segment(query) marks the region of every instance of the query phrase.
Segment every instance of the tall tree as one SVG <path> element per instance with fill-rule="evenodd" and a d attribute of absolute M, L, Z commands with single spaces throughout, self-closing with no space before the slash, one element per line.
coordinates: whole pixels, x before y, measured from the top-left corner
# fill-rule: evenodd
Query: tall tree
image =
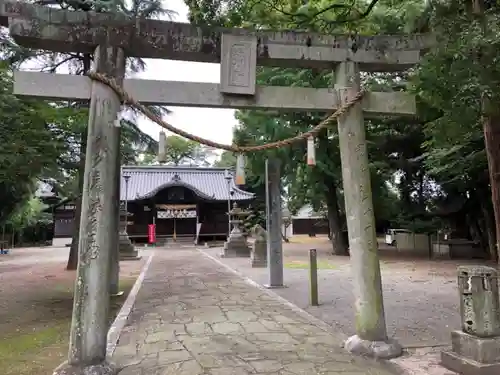
<path fill-rule="evenodd" d="M 197 166 L 206 166 L 210 165 L 208 158 L 214 153 L 206 147 L 194 141 L 185 139 L 176 135 L 172 135 L 167 137 L 166 138 L 165 150 L 166 156 L 166 164 L 170 164 L 176 166 L 184 164 L 189 164 Z"/>
<path fill-rule="evenodd" d="M 483 28 L 483 19 L 472 14 L 473 1 L 463 1 L 461 2 L 438 2 L 432 5 L 427 27 L 436 35 L 438 42 L 433 50 L 425 58 L 417 72 L 415 83 L 415 89 L 422 99 L 436 114 L 433 120 L 428 123 L 425 129 L 427 134 L 425 162 L 431 173 L 442 189 L 442 199 L 438 202 L 441 210 L 454 217 L 452 223 L 457 227 L 461 226 L 466 227 L 472 237 L 488 245 L 490 259 L 498 260 L 496 228 L 500 227 L 497 219 L 496 226 L 492 207 L 490 181 L 484 141 L 486 135 L 483 131 L 484 121 L 489 121 L 492 129 L 500 124 L 497 114 L 500 91 L 498 83 L 500 79 L 500 69 L 498 68 L 500 32 L 497 26 L 500 19 L 500 10 L 495 2 L 484 2 L 488 6 L 483 15 L 488 21 L 488 30 Z M 485 109 L 482 98 L 496 104 Z M 498 155 L 493 156 L 498 164 Z M 468 223 L 463 225 L 458 220 Z"/>

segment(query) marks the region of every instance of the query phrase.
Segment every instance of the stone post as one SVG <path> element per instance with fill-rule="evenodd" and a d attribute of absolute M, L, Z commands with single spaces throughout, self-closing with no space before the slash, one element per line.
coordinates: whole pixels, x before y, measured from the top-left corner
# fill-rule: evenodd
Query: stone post
<path fill-rule="evenodd" d="M 448 369 L 464 375 L 487 375 L 500 374 L 500 315 L 498 273 L 495 268 L 483 266 L 460 266 L 458 270 L 458 286 L 460 297 L 460 311 L 462 330 L 458 330 L 451 333 L 452 343 L 452 350 L 441 353 L 442 365 Z"/>
<path fill-rule="evenodd" d="M 261 226 L 257 224 L 253 229 L 254 242 L 252 247 L 251 260 L 251 266 L 254 268 L 267 267 L 267 234 L 265 230 Z"/>
<path fill-rule="evenodd" d="M 79 259 L 75 288 L 68 361 L 57 368 L 53 374 L 86 374 L 105 375 L 117 373 L 114 366 L 106 362 L 106 347 L 109 324 L 109 296 L 110 266 L 111 254 L 117 247 L 118 219 L 116 206 L 118 202 L 116 182 L 120 178 L 117 160 L 119 156 L 119 129 L 114 125 L 120 106 L 119 99 L 111 89 L 101 83 L 93 82 L 92 86 L 87 141 L 81 221 L 80 226 Z M 125 68 L 125 60 L 123 50 L 102 45 L 95 50 L 95 71 L 121 79 Z"/>
<path fill-rule="evenodd" d="M 269 288 L 279 288 L 284 287 L 283 280 L 283 255 L 281 229 L 282 218 L 281 197 L 281 191 L 280 160 L 276 158 L 270 158 L 266 160 L 266 207 L 267 229 L 267 247 L 269 271 Z"/>
<path fill-rule="evenodd" d="M 389 358 L 401 355 L 402 347 L 387 337 L 381 280 L 381 276 L 375 228 L 370 177 L 362 106 L 360 102 L 351 108 L 347 114 L 338 118 L 338 128 L 347 223 L 349 236 L 350 256 L 355 299 L 355 322 L 356 334 L 346 341 L 345 348 L 352 353 L 380 358 Z M 355 96 L 360 90 L 360 76 L 358 64 L 350 61 L 339 63 L 335 73 L 336 85 L 341 103 L 345 103 Z"/>

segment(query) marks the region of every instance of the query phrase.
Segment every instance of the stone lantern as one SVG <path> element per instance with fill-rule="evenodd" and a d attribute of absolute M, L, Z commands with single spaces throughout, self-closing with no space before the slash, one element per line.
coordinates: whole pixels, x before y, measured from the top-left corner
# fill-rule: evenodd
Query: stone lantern
<path fill-rule="evenodd" d="M 238 207 L 237 203 L 234 203 L 232 209 L 229 213 L 230 219 L 230 223 L 233 227 L 227 242 L 225 242 L 224 247 L 223 253 L 220 255 L 223 257 L 250 257 L 251 250 L 247 242 L 246 237 L 243 233 L 241 226 L 243 222 L 251 213 L 250 211 L 246 211 Z"/>
<path fill-rule="evenodd" d="M 121 206 L 120 209 L 119 237 L 119 248 L 120 260 L 137 260 L 141 259 L 137 251 L 134 246 L 131 242 L 127 232 L 127 229 L 129 217 L 133 216 L 133 214 L 127 212 L 123 206 Z"/>

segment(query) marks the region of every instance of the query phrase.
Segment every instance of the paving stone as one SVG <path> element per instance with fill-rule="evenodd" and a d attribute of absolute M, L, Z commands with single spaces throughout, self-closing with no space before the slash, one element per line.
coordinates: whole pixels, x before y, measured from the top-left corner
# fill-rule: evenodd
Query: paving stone
<path fill-rule="evenodd" d="M 227 319 L 225 315 L 224 315 L 222 311 L 218 311 L 220 312 L 208 312 L 195 315 L 192 320 L 194 322 L 201 322 L 211 324 L 217 323 L 221 323 L 227 321 Z"/>
<path fill-rule="evenodd" d="M 162 375 L 196 375 L 203 374 L 203 368 L 199 365 L 197 361 L 193 360 L 186 360 L 188 361 L 174 363 L 166 365 L 167 366 L 162 366 Z"/>
<path fill-rule="evenodd" d="M 263 333 L 268 332 L 268 327 L 267 329 L 264 325 L 259 322 L 243 322 L 245 323 L 241 323 L 241 325 L 246 332 L 250 333 L 254 333 L 258 332 Z"/>
<path fill-rule="evenodd" d="M 233 343 L 229 340 L 224 341 L 220 340 L 214 340 L 212 336 L 197 336 L 193 337 L 189 336 L 183 336 L 178 339 L 186 349 L 191 352 L 200 354 L 205 353 L 230 352 Z"/>
<path fill-rule="evenodd" d="M 143 343 L 142 345 L 138 346 L 138 350 L 137 350 L 140 355 L 145 356 L 152 354 L 155 354 L 164 349 L 165 343 L 166 342 L 155 342 L 153 343 Z"/>
<path fill-rule="evenodd" d="M 287 333 L 282 333 L 272 332 L 262 333 L 258 332 L 253 334 L 258 338 L 258 340 L 265 342 L 287 343 L 296 344 L 299 342 L 291 336 L 291 335 Z"/>
<path fill-rule="evenodd" d="M 255 352 L 259 350 L 259 346 L 254 343 L 255 338 L 250 334 L 244 336 L 233 334 L 229 335 L 215 335 L 211 337 L 212 341 L 230 346 L 232 351 L 240 354 L 252 352 Z"/>
<path fill-rule="evenodd" d="M 243 330 L 242 326 L 236 323 L 226 322 L 222 323 L 218 323 L 212 324 L 212 328 L 214 332 L 214 333 L 221 334 L 230 334 L 238 332 L 243 331 Z"/>
<path fill-rule="evenodd" d="M 130 366 L 121 365 L 124 366 L 119 372 L 119 375 L 134 375 L 141 374 L 142 370 L 142 368 L 137 364 L 133 365 L 128 365 Z"/>
<path fill-rule="evenodd" d="M 234 322 L 249 322 L 257 320 L 257 316 L 254 313 L 245 311 L 238 310 L 235 310 L 226 312 L 229 321 Z"/>
<path fill-rule="evenodd" d="M 338 339 L 335 337 L 331 335 L 326 334 L 322 332 L 312 336 L 308 336 L 305 340 L 306 343 L 315 344 L 325 344 L 335 346 L 340 344 Z"/>
<path fill-rule="evenodd" d="M 169 331 L 165 331 L 161 330 L 153 333 L 148 334 L 144 340 L 145 344 L 150 344 L 160 342 L 172 341 L 176 339 L 175 332 Z"/>
<path fill-rule="evenodd" d="M 134 356 L 137 354 L 137 350 L 136 343 L 130 343 L 126 344 L 120 343 L 119 344 L 115 350 L 114 355 L 121 357 L 127 357 Z"/>
<path fill-rule="evenodd" d="M 156 370 L 159 368 L 159 363 L 157 358 L 157 354 L 153 357 L 143 358 L 139 365 L 141 368 L 143 372 L 148 372 L 156 374 Z M 154 371 L 151 370 L 155 370 L 155 371 Z"/>
<path fill-rule="evenodd" d="M 286 316 L 282 315 L 277 315 L 273 316 L 274 320 L 279 323 L 284 324 L 292 324 L 297 323 L 297 321 Z"/>
<path fill-rule="evenodd" d="M 167 351 L 162 351 L 158 353 L 158 364 L 161 365 L 169 364 L 173 363 L 182 362 L 192 358 L 191 354 L 186 350 L 165 350 Z"/>
<path fill-rule="evenodd" d="M 315 365 L 313 364 L 314 363 L 301 361 L 302 362 L 295 362 L 284 365 L 284 369 L 294 374 L 299 375 L 308 375 L 316 373 Z"/>
<path fill-rule="evenodd" d="M 179 314 L 175 314 L 175 315 L 171 321 L 171 323 L 181 324 L 182 325 L 193 322 L 193 317 L 190 315 L 184 312 L 183 312 Z"/>
<path fill-rule="evenodd" d="M 180 342 L 176 341 L 174 342 L 169 342 L 165 343 L 165 347 L 164 345 L 165 350 L 185 350 L 185 348 Z"/>
<path fill-rule="evenodd" d="M 258 321 L 268 329 L 268 330 L 273 331 L 283 331 L 284 329 L 282 326 L 275 322 L 271 320 L 262 319 Z"/>
<path fill-rule="evenodd" d="M 265 372 L 277 371 L 282 369 L 284 365 L 280 362 L 276 360 L 259 360 L 257 361 L 250 361 L 249 364 L 254 368 L 256 372 L 260 373 Z"/>
<path fill-rule="evenodd" d="M 208 323 L 204 322 L 198 322 L 196 323 L 189 323 L 185 325 L 185 332 L 186 332 L 190 335 L 203 335 L 211 333 L 213 333 L 213 331 L 211 327 Z"/>
<path fill-rule="evenodd" d="M 224 365 L 224 361 L 220 358 L 216 356 L 209 354 L 196 354 L 195 352 L 194 356 L 197 362 L 205 369 L 215 368 L 219 368 L 223 366 Z"/>
<path fill-rule="evenodd" d="M 284 324 L 283 327 L 290 335 L 294 336 L 298 336 L 307 335 L 311 334 L 311 331 L 315 332 L 318 329 L 315 326 L 316 330 L 313 330 L 309 328 L 307 328 L 303 325 L 299 324 Z"/>
<path fill-rule="evenodd" d="M 209 370 L 209 374 L 214 375 L 247 375 L 251 373 L 246 370 L 246 369 L 238 367 L 234 368 L 217 368 L 211 369 Z"/>
<path fill-rule="evenodd" d="M 300 344 L 291 343 L 287 343 L 265 342 L 258 342 L 260 343 L 256 344 L 259 349 L 268 352 L 276 351 L 277 352 L 283 352 L 298 351 L 300 347 Z"/>

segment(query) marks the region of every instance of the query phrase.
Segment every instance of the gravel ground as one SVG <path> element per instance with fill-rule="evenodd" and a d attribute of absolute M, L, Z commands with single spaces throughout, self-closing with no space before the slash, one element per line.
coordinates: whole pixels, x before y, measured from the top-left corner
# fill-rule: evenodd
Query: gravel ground
<path fill-rule="evenodd" d="M 395 337 L 406 347 L 422 347 L 448 345 L 450 341 L 450 331 L 459 328 L 460 322 L 458 311 L 458 293 L 456 284 L 456 268 L 459 263 L 455 261 L 433 261 L 422 259 L 410 259 L 392 254 L 386 255 L 392 250 L 383 248 L 383 258 L 381 265 L 387 326 L 389 335 Z M 293 243 L 284 245 L 285 262 L 284 281 L 287 288 L 275 290 L 278 294 L 347 335 L 354 334 L 353 319 L 353 310 L 352 279 L 350 271 L 349 258 L 330 255 L 328 242 L 318 239 L 315 244 Z M 308 260 L 308 248 L 315 247 L 318 253 L 318 261 L 329 264 L 331 269 L 318 269 L 318 277 L 320 306 L 316 307 L 309 306 L 309 287 L 308 270 L 293 268 L 299 264 L 306 265 Z M 268 269 L 251 268 L 249 258 L 220 259 L 227 265 L 260 284 L 266 284 L 268 280 Z M 220 248 L 202 249 L 212 256 L 219 256 L 221 252 Z"/>

